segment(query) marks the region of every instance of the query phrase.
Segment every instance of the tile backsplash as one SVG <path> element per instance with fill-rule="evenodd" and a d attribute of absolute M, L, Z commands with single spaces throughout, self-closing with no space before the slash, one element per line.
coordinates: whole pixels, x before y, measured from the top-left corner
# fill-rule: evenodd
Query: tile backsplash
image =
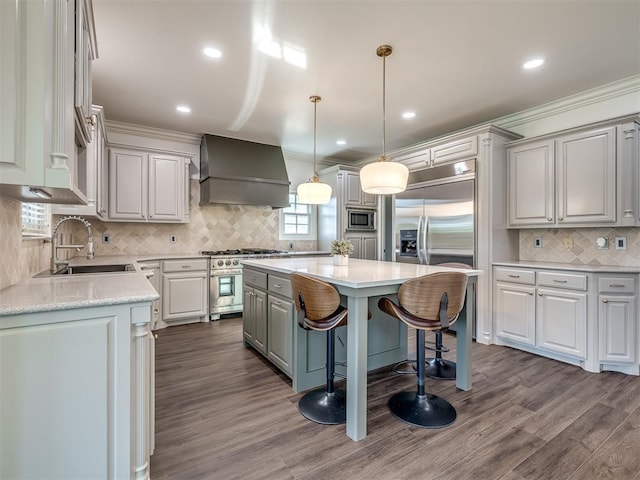
<path fill-rule="evenodd" d="M 521 229 L 519 238 L 520 260 L 597 265 L 640 266 L 640 228 L 634 227 L 612 227 L 608 228 L 550 229 Z M 616 250 L 615 237 L 626 237 L 626 250 Z M 599 249 L 596 244 L 596 238 L 603 237 L 608 239 L 608 249 Z M 536 248 L 534 244 L 536 238 L 542 239 L 542 247 Z"/>

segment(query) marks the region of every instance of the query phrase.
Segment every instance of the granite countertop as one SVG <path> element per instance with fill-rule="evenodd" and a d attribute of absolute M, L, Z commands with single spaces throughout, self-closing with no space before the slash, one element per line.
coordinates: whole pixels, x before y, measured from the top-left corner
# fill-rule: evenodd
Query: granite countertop
<path fill-rule="evenodd" d="M 508 261 L 493 262 L 493 266 L 524 267 L 553 270 L 564 270 L 591 273 L 626 273 L 635 274 L 640 273 L 640 266 L 622 266 L 600 265 L 544 262 L 520 260 Z"/>
<path fill-rule="evenodd" d="M 181 254 L 108 255 L 96 256 L 92 261 L 80 256 L 69 259 L 69 266 L 120 264 L 132 264 L 135 271 L 111 273 L 50 276 L 47 270 L 30 279 L 25 280 L 0 290 L 0 316 L 23 314 L 88 307 L 154 301 L 160 297 L 142 272 L 139 263 L 151 260 L 209 258 L 209 256 L 185 253 Z M 287 252 L 286 255 L 293 257 L 321 255 L 329 255 L 329 252 Z"/>

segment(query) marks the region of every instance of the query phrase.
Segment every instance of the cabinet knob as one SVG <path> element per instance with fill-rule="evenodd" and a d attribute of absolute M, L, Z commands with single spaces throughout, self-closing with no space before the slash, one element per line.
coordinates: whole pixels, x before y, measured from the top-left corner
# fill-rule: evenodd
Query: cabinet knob
<path fill-rule="evenodd" d="M 559 219 L 559 221 L 563 221 L 563 217 L 559 217 L 558 221 Z"/>
<path fill-rule="evenodd" d="M 158 339 L 158 335 L 156 332 L 154 335 L 154 339 L 158 340 L 156 339 Z"/>
<path fill-rule="evenodd" d="M 532 296 L 533 296 L 533 292 L 529 292 L 529 295 Z"/>
<path fill-rule="evenodd" d="M 539 292 L 538 292 L 538 296 L 541 296 L 542 298 L 543 294 Z"/>
<path fill-rule="evenodd" d="M 603 299 L 603 303 L 608 303 L 608 300 L 607 299 Z"/>
<path fill-rule="evenodd" d="M 547 221 L 551 222 L 552 220 L 553 219 L 549 217 L 548 216 Z"/>

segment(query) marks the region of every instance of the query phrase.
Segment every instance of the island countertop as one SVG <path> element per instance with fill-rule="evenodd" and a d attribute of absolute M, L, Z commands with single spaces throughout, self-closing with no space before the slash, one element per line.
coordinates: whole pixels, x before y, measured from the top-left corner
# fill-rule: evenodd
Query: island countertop
<path fill-rule="evenodd" d="M 448 267 L 368 260 L 349 258 L 347 266 L 334 266 L 332 257 L 313 257 L 311 258 L 280 258 L 258 259 L 244 259 L 240 262 L 247 267 L 261 268 L 287 274 L 294 272 L 307 274 L 338 285 L 357 289 L 395 284 L 399 284 L 416 277 L 433 273 L 456 270 Z M 483 274 L 481 270 L 466 269 L 465 273 L 470 276 L 477 276 Z"/>

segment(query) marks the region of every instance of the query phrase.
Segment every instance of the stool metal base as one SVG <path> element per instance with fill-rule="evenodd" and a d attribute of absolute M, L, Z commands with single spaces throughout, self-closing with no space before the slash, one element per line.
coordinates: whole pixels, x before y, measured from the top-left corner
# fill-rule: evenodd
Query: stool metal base
<path fill-rule="evenodd" d="M 414 391 L 404 391 L 396 394 L 391 397 L 388 402 L 388 406 L 393 415 L 405 422 L 412 425 L 425 428 L 441 428 L 450 425 L 455 421 L 457 414 L 455 409 L 449 402 L 438 396 L 427 394 L 421 397 Z"/>
<path fill-rule="evenodd" d="M 298 401 L 298 407 L 301 414 L 308 419 L 316 423 L 329 425 L 346 423 L 346 394 L 344 390 L 336 390 L 332 393 L 327 393 L 326 389 L 322 388 L 308 392 Z"/>
<path fill-rule="evenodd" d="M 433 358 L 426 359 L 426 365 L 425 374 L 427 377 L 437 379 L 452 380 L 456 379 L 456 363 L 448 360 Z"/>

